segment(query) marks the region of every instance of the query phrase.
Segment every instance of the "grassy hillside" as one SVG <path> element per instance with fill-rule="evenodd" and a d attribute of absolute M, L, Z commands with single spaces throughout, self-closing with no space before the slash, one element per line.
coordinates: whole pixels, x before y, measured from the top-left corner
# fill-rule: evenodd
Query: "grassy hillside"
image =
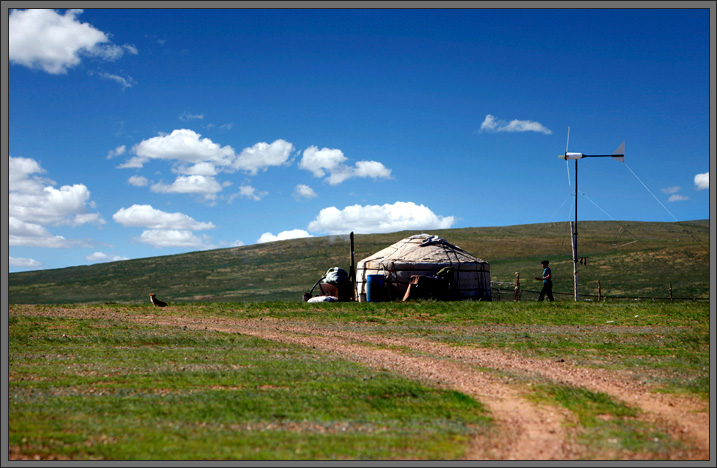
<path fill-rule="evenodd" d="M 216 301 L 300 301 L 302 295 L 330 268 L 336 266 L 349 269 L 349 239 L 347 235 L 299 239 L 246 246 L 58 269 L 15 273 L 8 275 L 8 303 L 75 303 L 108 302 L 135 303 L 147 301 L 150 292 L 169 302 Z M 586 257 L 587 263 L 579 266 L 580 295 L 596 295 L 598 279 L 604 296 L 666 297 L 671 282 L 675 297 L 709 297 L 709 220 L 678 223 L 658 223 L 619 221 L 579 223 L 579 256 Z M 492 281 L 512 283 L 520 271 L 521 285 L 526 291 L 539 289 L 539 283 L 532 278 L 540 273 L 540 260 L 549 258 L 555 279 L 554 291 L 559 299 L 573 299 L 573 266 L 568 222 L 555 223 L 426 231 L 439 236 L 490 263 Z M 355 262 L 401 239 L 420 232 L 406 231 L 393 234 L 355 235 Z"/>

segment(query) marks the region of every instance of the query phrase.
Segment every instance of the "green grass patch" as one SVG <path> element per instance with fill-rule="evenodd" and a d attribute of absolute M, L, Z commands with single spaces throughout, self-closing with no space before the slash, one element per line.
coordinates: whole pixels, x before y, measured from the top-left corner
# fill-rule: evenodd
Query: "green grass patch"
<path fill-rule="evenodd" d="M 536 400 L 556 403 L 570 410 L 579 422 L 576 441 L 585 448 L 582 459 L 629 459 L 634 458 L 669 459 L 669 454 L 686 449 L 682 443 L 638 418 L 639 411 L 614 400 L 604 393 L 590 391 L 576 387 L 543 383 L 533 386 L 534 393 L 531 397 Z"/>
<path fill-rule="evenodd" d="M 447 344 L 503 349 L 532 357 L 569 360 L 577 365 L 627 371 L 658 391 L 683 393 L 705 399 L 709 398 L 709 305 L 705 303 L 499 303 L 418 301 L 414 302 L 312 304 L 296 302 L 178 304 L 161 310 L 143 305 L 101 304 L 35 307 L 46 315 L 25 313 L 26 306 L 11 306 L 9 314 L 9 443 L 12 450 L 26 457 L 85 459 L 230 459 L 235 460 L 410 459 L 445 460 L 461 458 L 472 436 L 490 433 L 492 423 L 481 402 L 457 392 L 435 388 L 379 370 L 373 370 L 310 348 L 267 341 L 241 334 L 161 326 L 150 320 L 141 325 L 130 320 L 138 316 L 243 319 L 279 319 L 283 325 L 319 325 L 325 328 L 389 337 L 417 337 Z M 685 447 L 639 418 L 639 413 L 601 394 L 517 376 L 509 376 L 534 390 L 534 399 L 564 406 L 575 415 L 576 431 L 586 459 L 648 458 L 673 460 Z M 101 319 L 80 318 L 84 310 L 99 312 Z M 54 316 L 53 312 L 64 307 L 77 311 Z"/>
<path fill-rule="evenodd" d="M 25 457 L 120 460 L 228 459 L 237 460 L 288 459 L 454 459 L 462 456 L 472 435 L 491 426 L 481 403 L 456 392 L 433 388 L 384 372 L 379 372 L 304 347 L 282 344 L 236 334 L 142 325 L 114 320 L 40 317 L 13 314 L 9 321 L 9 444 Z"/>

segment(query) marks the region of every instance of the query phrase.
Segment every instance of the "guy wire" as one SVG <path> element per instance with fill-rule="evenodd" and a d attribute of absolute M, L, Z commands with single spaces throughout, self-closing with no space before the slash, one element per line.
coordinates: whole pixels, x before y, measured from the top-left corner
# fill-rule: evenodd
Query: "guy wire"
<path fill-rule="evenodd" d="M 695 236 L 678 221 L 675 217 L 649 189 L 642 181 L 626 163 L 624 163 L 625 166 L 642 185 L 665 210 L 683 230 L 689 234 L 697 243 L 699 245 L 703 248 L 709 253 L 709 251 Z"/>

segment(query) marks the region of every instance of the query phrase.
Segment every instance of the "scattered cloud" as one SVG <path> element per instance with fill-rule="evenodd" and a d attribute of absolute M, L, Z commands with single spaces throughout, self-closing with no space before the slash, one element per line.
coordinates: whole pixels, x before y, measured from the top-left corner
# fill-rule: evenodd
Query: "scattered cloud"
<path fill-rule="evenodd" d="M 173 171 L 180 174 L 190 175 L 213 176 L 217 175 L 219 172 L 217 168 L 214 164 L 207 162 L 202 162 L 189 166 L 180 166 Z"/>
<path fill-rule="evenodd" d="M 221 146 L 207 138 L 201 138 L 200 134 L 188 129 L 176 129 L 170 134 L 161 134 L 143 141 L 133 147 L 133 152 L 136 156 L 132 158 L 140 167 L 146 162 L 152 159 L 166 160 L 182 163 L 192 163 L 209 162 L 219 166 L 229 166 L 236 158 L 234 149 L 230 146 Z"/>
<path fill-rule="evenodd" d="M 210 222 L 206 223 L 197 221 L 185 214 L 177 212 L 173 213 L 168 213 L 154 208 L 150 205 L 139 205 L 135 204 L 128 208 L 122 208 L 113 215 L 114 220 L 126 227 L 143 227 L 158 230 L 205 230 L 212 229 L 216 226 Z"/>
<path fill-rule="evenodd" d="M 200 195 L 204 200 L 215 200 L 224 187 L 232 184 L 228 182 L 221 183 L 214 177 L 223 172 L 233 173 L 239 170 L 255 175 L 261 170 L 267 170 L 268 167 L 286 165 L 294 148 L 291 143 L 279 139 L 270 144 L 261 142 L 243 150 L 238 154 L 230 145 L 222 146 L 189 129 L 177 129 L 168 134 L 162 134 L 142 141 L 132 148 L 133 156 L 117 167 L 141 169 L 149 160 L 165 160 L 174 165 L 173 171 L 180 174 L 172 184 L 160 182 L 152 185 L 151 190 L 160 193 L 180 193 Z M 244 188 L 242 196 L 262 197 L 267 194 L 263 192 L 255 192 L 250 196 Z"/>
<path fill-rule="evenodd" d="M 42 265 L 39 261 L 32 259 L 27 258 L 23 258 L 9 257 L 9 265 L 11 266 L 23 268 L 36 268 Z"/>
<path fill-rule="evenodd" d="M 25 222 L 11 216 L 9 219 L 9 225 L 8 230 L 9 234 L 8 241 L 9 246 L 23 246 L 53 248 L 67 248 L 72 246 L 73 242 L 68 240 L 62 236 L 54 236 L 44 227 L 39 224 Z"/>
<path fill-rule="evenodd" d="M 265 170 L 269 167 L 286 165 L 289 160 L 290 155 L 294 150 L 294 146 L 290 143 L 281 139 L 279 139 L 270 144 L 263 142 L 258 143 L 249 148 L 245 148 L 236 158 L 232 165 L 236 169 L 247 172 L 252 175 L 256 175 L 259 170 Z"/>
<path fill-rule="evenodd" d="M 223 187 L 214 177 L 201 175 L 191 175 L 189 176 L 178 176 L 172 184 L 166 184 L 159 182 L 151 186 L 150 191 L 158 193 L 180 193 L 198 195 L 202 197 L 206 200 L 211 200 L 215 199 L 218 192 L 222 191 Z"/>
<path fill-rule="evenodd" d="M 492 114 L 487 114 L 480 128 L 479 132 L 523 132 L 532 131 L 546 134 L 550 134 L 553 132 L 537 122 L 526 120 L 513 120 L 509 122 L 502 120 L 497 120 Z"/>
<path fill-rule="evenodd" d="M 684 201 L 689 199 L 689 197 L 678 194 L 674 194 L 669 197 L 668 202 L 673 202 Z"/>
<path fill-rule="evenodd" d="M 134 186 L 139 187 L 147 186 L 149 183 L 148 179 L 142 176 L 138 176 L 134 175 L 136 176 L 131 176 L 128 180 L 129 184 Z"/>
<path fill-rule="evenodd" d="M 276 235 L 271 234 L 273 233 L 267 232 L 263 233 L 257 241 L 257 243 L 264 243 L 290 239 L 314 237 L 306 231 L 301 229 L 294 229 L 289 231 L 283 231 Z"/>
<path fill-rule="evenodd" d="M 54 187 L 55 182 L 39 176 L 45 172 L 38 162 L 30 158 L 9 157 L 9 237 L 10 245 L 17 245 L 51 247 L 67 247 L 75 241 L 69 241 L 61 236 L 52 236 L 45 226 L 59 226 L 63 225 L 78 226 L 91 223 L 100 224 L 106 223 L 99 213 L 90 212 L 88 208 L 94 208 L 94 203 L 90 199 L 90 192 L 84 184 L 63 185 L 59 189 Z"/>
<path fill-rule="evenodd" d="M 128 208 L 122 208 L 113 215 L 114 220 L 126 227 L 141 227 L 146 228 L 137 240 L 157 248 L 168 247 L 197 248 L 201 249 L 212 248 L 208 236 L 204 235 L 200 237 L 195 235 L 191 231 L 214 229 L 215 225 L 210 222 L 199 222 L 181 212 L 169 213 L 154 208 L 150 205 L 135 205 Z"/>
<path fill-rule="evenodd" d="M 678 186 L 673 186 L 671 187 L 660 189 L 663 193 L 668 194 L 672 194 L 677 193 L 680 189 L 680 187 Z"/>
<path fill-rule="evenodd" d="M 312 232 L 326 232 L 330 234 L 341 234 L 350 232 L 361 233 L 384 233 L 405 230 L 434 229 L 448 229 L 456 222 L 453 216 L 446 217 L 437 215 L 424 205 L 418 205 L 412 202 L 397 202 L 393 204 L 359 206 L 357 205 L 348 206 L 341 210 L 333 206 L 322 209 L 316 218 L 308 224 L 308 230 Z"/>
<path fill-rule="evenodd" d="M 180 120 L 185 121 L 196 119 L 200 119 L 200 120 L 204 118 L 204 114 L 192 114 L 188 112 L 184 111 L 179 117 Z"/>
<path fill-rule="evenodd" d="M 207 236 L 198 237 L 188 230 L 144 230 L 138 239 L 139 241 L 158 248 L 169 247 L 208 249 L 212 247 Z"/>
<path fill-rule="evenodd" d="M 112 150 L 109 151 L 106 158 L 108 159 L 108 160 L 122 155 L 125 154 L 126 150 L 126 146 L 125 145 L 121 145 Z"/>
<path fill-rule="evenodd" d="M 300 184 L 295 187 L 293 194 L 296 199 L 310 199 L 314 198 L 318 196 L 312 188 L 307 185 Z"/>
<path fill-rule="evenodd" d="M 128 258 L 123 256 L 115 255 L 109 255 L 102 252 L 97 251 L 85 257 L 85 259 L 91 262 L 97 263 L 102 262 L 111 262 L 115 261 L 128 260 Z"/>
<path fill-rule="evenodd" d="M 707 173 L 703 173 L 695 175 L 694 180 L 696 190 L 709 190 L 709 172 L 705 172 Z"/>
<path fill-rule="evenodd" d="M 353 167 L 346 164 L 347 158 L 340 149 L 323 148 L 321 149 L 315 146 L 311 146 L 304 150 L 302 157 L 299 163 L 299 168 L 310 171 L 316 177 L 326 177 L 326 181 L 331 185 L 337 185 L 347 179 L 352 177 L 391 178 L 391 170 L 385 167 L 382 163 L 375 161 L 357 161 Z"/>
<path fill-rule="evenodd" d="M 54 10 L 46 9 L 28 9 L 26 10 L 11 10 L 9 16 L 9 61 L 32 69 L 39 69 L 51 74 L 66 74 L 67 70 L 80 64 L 82 57 L 96 57 L 106 61 L 115 61 L 126 53 L 137 54 L 137 49 L 131 45 L 118 46 L 110 42 L 108 34 L 97 29 L 87 23 L 80 22 L 77 18 L 83 10 L 73 9 L 68 10 L 62 15 Z"/>
<path fill-rule="evenodd" d="M 122 87 L 122 90 L 133 87 L 136 83 L 134 79 L 131 76 L 123 77 L 119 75 L 103 72 L 88 72 L 92 76 L 98 76 L 104 79 L 116 82 L 118 84 Z"/>
<path fill-rule="evenodd" d="M 247 198 L 252 200 L 259 201 L 269 193 L 265 191 L 258 191 L 253 187 L 247 184 L 240 186 L 239 191 L 239 195 L 243 198 Z"/>

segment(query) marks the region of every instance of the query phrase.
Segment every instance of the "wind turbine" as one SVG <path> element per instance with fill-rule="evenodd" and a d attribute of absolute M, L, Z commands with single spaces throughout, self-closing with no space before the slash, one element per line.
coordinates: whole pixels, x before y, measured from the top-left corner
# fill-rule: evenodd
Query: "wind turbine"
<path fill-rule="evenodd" d="M 578 160 L 583 158 L 592 157 L 611 157 L 617 161 L 624 162 L 624 140 L 612 155 L 587 155 L 582 153 L 568 152 L 569 136 L 570 129 L 568 126 L 568 134 L 566 144 L 566 152 L 562 155 L 558 155 L 558 158 L 565 159 L 567 165 L 567 161 L 572 159 L 575 160 L 575 221 L 571 223 L 573 256 L 574 270 L 574 300 L 578 302 L 578 272 L 577 268 L 578 262 L 577 249 L 577 245 L 578 199 Z"/>

